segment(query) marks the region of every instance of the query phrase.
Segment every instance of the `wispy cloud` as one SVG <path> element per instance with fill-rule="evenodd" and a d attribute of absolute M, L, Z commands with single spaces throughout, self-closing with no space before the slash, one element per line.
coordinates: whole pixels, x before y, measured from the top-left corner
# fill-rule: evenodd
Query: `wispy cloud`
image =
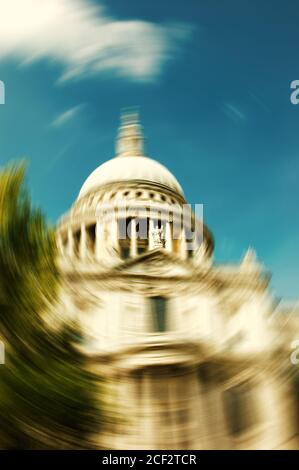
<path fill-rule="evenodd" d="M 76 106 L 71 108 L 65 111 L 60 114 L 52 121 L 51 126 L 57 128 L 62 126 L 74 118 L 79 112 L 82 109 L 83 105 L 78 105 Z"/>
<path fill-rule="evenodd" d="M 62 68 L 61 81 L 81 76 L 111 71 L 118 75 L 133 79 L 150 80 L 159 73 L 165 61 L 171 57 L 184 39 L 190 34 L 190 28 L 185 25 L 160 25 L 145 21 L 137 20 L 118 20 L 110 16 L 104 7 L 96 5 L 89 0 L 0 0 L 0 59 L 11 56 L 24 63 L 28 63 L 42 59 L 48 59 L 60 64 Z"/>
<path fill-rule="evenodd" d="M 228 102 L 227 102 L 223 104 L 223 110 L 227 116 L 228 117 L 235 122 L 245 121 L 246 119 L 246 115 L 238 108 L 234 105 Z"/>
<path fill-rule="evenodd" d="M 65 158 L 70 154 L 69 150 L 71 149 L 74 144 L 74 141 L 71 141 L 63 146 L 53 157 L 48 161 L 46 165 L 44 165 L 41 171 L 40 178 L 44 178 L 48 176 L 48 175 L 59 161 L 64 158 Z"/>
<path fill-rule="evenodd" d="M 255 94 L 251 92 L 249 92 L 249 95 L 256 104 L 266 112 L 269 113 L 271 113 L 271 109 L 269 107 L 260 97 Z"/>

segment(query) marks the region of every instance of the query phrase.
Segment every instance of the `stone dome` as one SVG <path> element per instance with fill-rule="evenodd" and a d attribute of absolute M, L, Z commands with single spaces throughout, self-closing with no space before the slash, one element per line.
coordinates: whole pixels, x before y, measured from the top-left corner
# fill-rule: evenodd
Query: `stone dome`
<path fill-rule="evenodd" d="M 117 157 L 105 162 L 93 171 L 83 184 L 78 197 L 80 198 L 93 191 L 105 185 L 112 183 L 128 181 L 139 181 L 152 183 L 161 185 L 183 196 L 183 191 L 177 180 L 167 168 L 158 162 L 150 158 L 142 156 L 124 156 L 122 157 Z"/>
<path fill-rule="evenodd" d="M 183 196 L 183 191 L 177 180 L 167 168 L 158 162 L 145 156 L 143 147 L 144 139 L 142 129 L 138 121 L 138 115 L 132 114 L 123 116 L 116 143 L 116 157 L 107 161 L 94 170 L 86 180 L 80 190 L 79 197 L 80 198 L 108 184 L 122 182 L 145 182 L 160 185 Z"/>
<path fill-rule="evenodd" d="M 191 210 L 185 211 L 186 203 L 182 188 L 172 173 L 164 166 L 157 161 L 145 156 L 143 146 L 143 134 L 137 117 L 131 114 L 123 116 L 116 143 L 116 156 L 102 164 L 91 173 L 84 183 L 77 199 L 70 212 L 60 222 L 58 233 L 58 241 L 60 252 L 72 260 L 84 261 L 114 262 L 137 256 L 157 248 L 162 248 L 172 252 L 184 259 L 194 256 L 199 246 L 204 242 L 201 253 L 197 257 L 210 257 L 214 247 L 213 236 L 203 222 Z M 144 230 L 142 237 L 140 231 Z"/>

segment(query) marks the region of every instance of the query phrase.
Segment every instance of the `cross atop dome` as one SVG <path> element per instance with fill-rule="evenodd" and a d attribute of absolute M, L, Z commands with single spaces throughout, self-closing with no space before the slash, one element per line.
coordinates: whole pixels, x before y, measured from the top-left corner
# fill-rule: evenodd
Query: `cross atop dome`
<path fill-rule="evenodd" d="M 143 131 L 142 127 L 139 122 L 139 113 L 137 108 L 127 108 L 122 112 L 121 119 L 121 124 L 118 133 L 116 144 L 116 157 L 129 156 L 144 156 L 144 140 Z"/>

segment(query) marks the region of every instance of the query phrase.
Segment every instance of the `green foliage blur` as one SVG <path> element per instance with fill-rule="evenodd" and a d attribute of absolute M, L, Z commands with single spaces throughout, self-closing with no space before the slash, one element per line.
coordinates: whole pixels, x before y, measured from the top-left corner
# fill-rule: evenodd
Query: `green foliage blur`
<path fill-rule="evenodd" d="M 73 325 L 65 325 L 58 328 L 50 328 L 43 316 L 56 304 L 61 283 L 57 261 L 57 255 L 54 229 L 48 227 L 41 211 L 32 207 L 29 195 L 24 185 L 26 165 L 23 163 L 11 165 L 0 172 L 0 339 L 5 343 L 5 364 L 0 365 L 0 449 L 50 449 L 91 448 L 93 437 L 100 429 L 101 415 L 96 397 L 99 393 L 99 386 L 93 375 L 88 371 L 83 358 L 74 344 L 75 340 L 80 334 Z"/>

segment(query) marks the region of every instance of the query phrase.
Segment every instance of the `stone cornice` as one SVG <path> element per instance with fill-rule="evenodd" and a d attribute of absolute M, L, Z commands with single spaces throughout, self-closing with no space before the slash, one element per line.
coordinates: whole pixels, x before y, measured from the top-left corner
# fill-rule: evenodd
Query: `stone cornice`
<path fill-rule="evenodd" d="M 176 293 L 179 291 L 201 291 L 207 288 L 217 291 L 231 288 L 238 289 L 246 289 L 263 292 L 267 289 L 269 282 L 269 276 L 265 274 L 258 276 L 237 272 L 228 276 L 228 273 L 222 273 L 211 268 L 209 271 L 193 271 L 184 276 L 178 275 L 161 276 L 159 272 L 155 274 L 141 273 L 131 273 L 119 271 L 114 269 L 100 272 L 84 271 L 74 270 L 62 273 L 63 277 L 68 281 L 83 283 L 91 281 L 100 282 L 103 288 L 108 288 L 114 290 L 120 290 L 128 292 L 136 292 L 136 287 L 138 290 L 138 285 L 142 292 L 154 285 L 158 286 L 162 289 L 166 287 L 176 286 Z M 146 283 L 150 283 L 148 287 Z"/>

